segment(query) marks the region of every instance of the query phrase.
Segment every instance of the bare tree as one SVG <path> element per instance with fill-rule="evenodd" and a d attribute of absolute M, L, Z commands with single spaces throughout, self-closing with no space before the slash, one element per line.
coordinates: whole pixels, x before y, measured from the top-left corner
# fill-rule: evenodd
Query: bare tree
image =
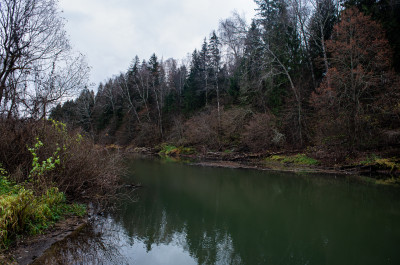
<path fill-rule="evenodd" d="M 122 93 L 123 97 L 127 104 L 128 109 L 128 113 L 133 113 L 135 116 L 139 124 L 141 123 L 140 118 L 136 110 L 137 106 L 137 103 L 132 92 L 127 80 L 128 79 L 125 75 L 121 74 L 117 80 L 119 85 L 120 92 Z"/>
<path fill-rule="evenodd" d="M 33 88 L 27 90 L 25 94 L 29 98 L 22 98 L 20 103 L 23 103 L 25 108 L 33 117 L 40 118 L 45 118 L 49 109 L 56 103 L 65 98 L 70 98 L 74 96 L 82 89 L 86 86 L 89 75 L 89 68 L 86 63 L 85 57 L 79 54 L 72 58 L 70 53 L 63 58 L 55 57 L 51 69 L 47 70 L 36 68 L 34 78 L 33 80 L 28 79 L 26 82 L 28 87 L 31 80 L 32 82 Z"/>
<path fill-rule="evenodd" d="M 149 115 L 150 110 L 148 105 L 149 95 L 149 94 L 150 72 L 148 68 L 148 66 L 145 60 L 144 59 L 136 74 L 133 78 L 134 86 L 141 100 L 141 104 L 143 104 L 145 108 L 145 112 L 147 117 L 147 121 L 150 122 L 151 120 L 150 113 Z"/>
<path fill-rule="evenodd" d="M 163 138 L 163 108 L 166 88 L 165 90 L 165 71 L 163 65 L 163 60 L 159 63 L 155 54 L 153 54 L 149 61 L 149 69 L 151 74 L 150 81 L 149 85 L 152 92 L 153 92 L 154 98 L 156 105 L 158 121 L 158 125 L 160 132 L 161 138 Z"/>
<path fill-rule="evenodd" d="M 248 29 L 245 18 L 236 11 L 232 13 L 232 16 L 224 20 L 221 20 L 219 24 L 219 33 L 221 44 L 227 47 L 227 57 L 231 64 L 235 64 L 243 55 L 245 46 L 245 42 Z"/>
<path fill-rule="evenodd" d="M 166 85 L 167 89 L 166 89 L 165 93 L 175 93 L 177 96 L 177 106 L 175 107 L 179 107 L 181 102 L 181 98 L 187 73 L 185 66 L 181 65 L 179 66 L 177 61 L 173 58 L 169 58 L 164 62 L 164 66 L 166 79 Z"/>
<path fill-rule="evenodd" d="M 71 55 L 72 50 L 67 39 L 63 20 L 57 7 L 57 1 L 53 0 L 0 0 L 0 113 L 7 113 L 17 112 L 21 106 L 34 116 L 40 118 L 45 116 L 49 105 L 77 91 L 87 81 L 89 69 L 81 55 Z"/>
<path fill-rule="evenodd" d="M 266 73 L 276 75 L 283 73 L 287 78 L 289 82 L 290 86 L 290 88 L 295 98 L 297 110 L 297 122 L 300 144 L 301 147 L 303 144 L 303 132 L 302 125 L 303 127 L 302 116 L 303 116 L 302 109 L 302 103 L 301 94 L 298 87 L 296 87 L 294 83 L 291 75 L 288 68 L 269 47 L 267 44 L 266 49 L 266 50 L 269 56 L 270 54 L 269 64 L 274 65 L 275 65 L 275 69 Z"/>
<path fill-rule="evenodd" d="M 341 15 L 341 21 L 334 26 L 332 39 L 326 41 L 326 46 L 330 56 L 330 67 L 325 79 L 321 84 L 317 92 L 313 95 L 312 99 L 321 116 L 325 118 L 324 125 L 342 129 L 339 134 L 345 133 L 345 138 L 352 148 L 361 143 L 360 139 L 368 139 L 373 137 L 372 131 L 379 127 L 381 115 L 387 104 L 393 109 L 388 96 L 396 98 L 396 87 L 391 80 L 395 80 L 392 69 L 392 51 L 381 25 L 362 13 L 357 8 L 353 7 L 344 11 Z M 339 127 L 339 120 L 343 125 Z"/>
<path fill-rule="evenodd" d="M 314 13 L 311 19 L 308 32 L 310 33 L 309 40 L 310 41 L 309 45 L 314 45 L 321 51 L 322 55 L 322 59 L 325 73 L 327 73 L 329 68 L 329 64 L 328 60 L 326 42 L 330 35 L 337 17 L 340 10 L 340 6 L 339 1 L 335 0 L 311 0 L 310 3 L 313 7 Z M 327 79 L 328 84 L 330 83 L 329 76 Z"/>

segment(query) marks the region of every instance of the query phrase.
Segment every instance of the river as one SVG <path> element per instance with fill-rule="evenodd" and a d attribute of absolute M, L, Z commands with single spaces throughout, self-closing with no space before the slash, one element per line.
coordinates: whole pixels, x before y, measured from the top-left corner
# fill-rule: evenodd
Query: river
<path fill-rule="evenodd" d="M 117 211 L 97 217 L 95 221 L 65 240 L 55 245 L 34 264 L 185 264 L 337 264 L 400 264 L 400 190 L 392 187 L 360 183 L 357 179 L 344 177 L 284 173 L 278 172 L 193 166 L 160 160 L 134 159 L 129 163 L 130 169 L 126 180 L 144 185 L 136 192 L 134 200 L 125 200 Z"/>

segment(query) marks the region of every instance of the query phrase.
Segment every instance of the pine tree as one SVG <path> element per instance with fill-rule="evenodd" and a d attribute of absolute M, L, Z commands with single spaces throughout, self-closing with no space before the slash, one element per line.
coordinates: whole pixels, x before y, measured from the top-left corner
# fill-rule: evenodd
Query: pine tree
<path fill-rule="evenodd" d="M 198 51 L 194 50 L 192 54 L 192 59 L 189 74 L 185 84 L 183 94 L 184 100 L 184 112 L 190 113 L 204 106 L 205 102 L 203 94 L 202 82 L 201 63 L 200 57 Z"/>
<path fill-rule="evenodd" d="M 301 76 L 299 75 L 303 60 L 303 52 L 301 48 L 300 36 L 297 31 L 297 24 L 296 15 L 289 11 L 287 4 L 284 0 L 254 0 L 259 6 L 259 22 L 262 26 L 263 52 L 263 80 L 266 84 L 268 104 L 277 115 L 285 103 L 291 100 L 295 102 L 295 109 L 290 110 L 293 122 L 288 125 L 296 133 L 290 132 L 293 136 L 293 142 L 303 145 L 303 125 L 302 94 L 301 87 L 297 81 Z M 286 104 L 287 108 L 291 105 Z"/>
<path fill-rule="evenodd" d="M 127 72 L 129 76 L 134 76 L 138 73 L 140 66 L 140 60 L 138 56 L 136 55 L 129 68 Z"/>
<path fill-rule="evenodd" d="M 158 126 L 160 133 L 162 139 L 163 137 L 163 116 L 162 112 L 164 97 L 164 71 L 161 64 L 158 61 L 157 55 L 153 54 L 149 60 L 148 65 L 150 73 L 150 87 L 152 92 L 153 92 L 155 104 L 156 104 L 157 116 Z"/>
<path fill-rule="evenodd" d="M 205 103 L 206 107 L 208 105 L 208 101 L 209 93 L 208 94 L 209 86 L 208 82 L 209 76 L 209 66 L 210 62 L 209 61 L 208 44 L 206 39 L 205 37 L 202 47 L 201 51 L 199 53 L 199 66 L 202 77 L 202 84 L 204 88 L 205 92 Z"/>
<path fill-rule="evenodd" d="M 261 36 L 261 32 L 254 20 L 253 21 L 247 34 L 245 42 L 245 49 L 241 69 L 242 67 L 241 85 L 240 83 L 241 89 L 240 93 L 241 95 L 240 101 L 245 104 L 251 104 L 256 107 L 256 110 L 266 111 L 266 99 L 263 90 L 264 85 L 262 81 L 262 71 L 263 59 L 262 61 L 263 53 L 263 45 Z"/>

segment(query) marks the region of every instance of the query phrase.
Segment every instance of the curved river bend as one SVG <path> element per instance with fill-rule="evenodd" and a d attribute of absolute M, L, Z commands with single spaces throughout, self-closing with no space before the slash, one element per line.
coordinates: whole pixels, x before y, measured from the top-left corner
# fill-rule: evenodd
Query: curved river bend
<path fill-rule="evenodd" d="M 359 184 L 344 178 L 248 170 L 199 167 L 153 160 L 136 159 L 131 162 L 131 172 L 127 177 L 144 186 L 136 193 L 138 202 L 126 201 L 118 211 L 96 219 L 95 225 L 89 225 L 71 237 L 55 245 L 34 264 L 185 264 L 347 264 L 400 264 L 400 190 L 390 187 Z"/>

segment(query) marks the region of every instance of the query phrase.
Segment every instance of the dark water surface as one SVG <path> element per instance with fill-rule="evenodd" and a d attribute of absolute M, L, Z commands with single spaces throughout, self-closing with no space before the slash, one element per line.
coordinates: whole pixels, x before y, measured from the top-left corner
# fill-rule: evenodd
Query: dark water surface
<path fill-rule="evenodd" d="M 127 177 L 144 187 L 137 192 L 138 202 L 127 201 L 116 213 L 97 218 L 96 225 L 89 225 L 74 236 L 56 245 L 35 264 L 188 264 L 386 264 L 400 264 L 400 189 L 355 183 L 345 178 L 337 179 L 333 176 L 316 176 L 249 170 L 198 167 L 152 160 L 138 160 L 131 161 L 131 174 Z"/>

